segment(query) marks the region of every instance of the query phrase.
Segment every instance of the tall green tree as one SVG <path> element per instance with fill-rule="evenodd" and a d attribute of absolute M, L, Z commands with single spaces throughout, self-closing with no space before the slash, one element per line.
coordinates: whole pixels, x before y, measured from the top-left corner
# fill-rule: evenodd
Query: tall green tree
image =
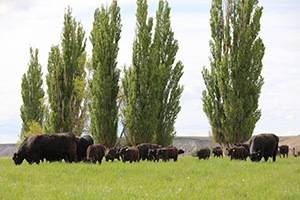
<path fill-rule="evenodd" d="M 139 0 L 137 3 L 137 10 L 136 17 L 137 21 L 136 36 L 133 46 L 132 66 L 125 71 L 122 83 L 122 91 L 124 96 L 122 105 L 123 115 L 125 119 L 123 122 L 127 129 L 126 135 L 132 143 L 153 142 L 163 145 L 170 145 L 175 134 L 174 124 L 178 113 L 180 110 L 180 98 L 183 88 L 179 83 L 181 77 L 183 73 L 183 66 L 180 61 L 175 62 L 176 56 L 178 49 L 178 42 L 174 37 L 174 32 L 172 31 L 170 17 L 170 8 L 167 2 L 160 0 L 156 16 L 156 25 L 154 35 L 152 37 L 153 19 L 147 16 L 147 0 Z"/>
<path fill-rule="evenodd" d="M 157 122 L 157 100 L 155 97 L 155 85 L 158 84 L 154 82 L 155 70 L 152 69 L 151 51 L 153 19 L 148 17 L 148 6 L 146 0 L 137 0 L 136 23 L 136 34 L 133 46 L 132 59 L 132 64 L 130 68 L 124 71 L 123 85 L 126 104 L 126 108 L 124 109 L 125 125 L 127 128 L 127 134 L 131 136 L 131 141 L 136 144 L 144 142 L 150 142 L 154 141 Z"/>
<path fill-rule="evenodd" d="M 261 38 L 259 37 L 260 25 L 260 20 L 262 13 L 262 7 L 258 6 L 258 0 L 229 0 L 225 1 L 219 0 L 212 0 L 210 25 L 211 27 L 211 37 L 210 46 L 211 50 L 210 69 L 204 68 L 203 73 L 206 89 L 203 93 L 203 104 L 204 110 L 208 117 L 212 129 L 212 133 L 216 141 L 220 143 L 227 144 L 245 141 L 250 138 L 255 127 L 256 122 L 260 119 L 261 113 L 258 107 L 258 101 L 263 83 L 263 79 L 261 75 L 262 64 L 265 48 Z"/>
<path fill-rule="evenodd" d="M 101 142 L 106 146 L 110 147 L 115 145 L 117 137 L 118 119 L 118 114 L 117 99 L 119 88 L 118 84 L 120 73 L 120 71 L 117 67 L 117 57 L 119 49 L 118 44 L 120 38 L 121 28 L 121 24 L 120 9 L 116 1 L 113 1 L 110 7 L 105 9 L 102 5 L 101 9 L 96 9 L 94 16 L 94 21 L 90 39 L 93 47 L 92 52 L 92 69 L 93 77 L 90 84 L 91 100 L 90 109 L 92 134 L 97 142 Z"/>
<path fill-rule="evenodd" d="M 72 16 L 72 12 L 70 8 L 68 8 L 64 16 L 64 25 L 62 34 L 61 51 L 59 46 L 53 46 L 50 51 L 48 61 L 48 73 L 46 78 L 48 89 L 48 93 L 49 109 L 50 113 L 48 117 L 49 122 L 47 122 L 48 126 L 46 129 L 51 132 L 72 132 L 78 135 L 80 135 L 84 126 L 86 115 L 86 105 L 84 102 L 84 97 L 86 85 L 86 80 L 85 65 L 86 57 L 85 48 L 86 44 L 85 33 L 80 23 L 76 22 L 75 18 Z"/>
<path fill-rule="evenodd" d="M 22 76 L 21 92 L 23 103 L 20 109 L 21 113 L 22 124 L 21 137 L 21 141 L 25 137 L 27 132 L 29 132 L 31 124 L 42 127 L 43 123 L 44 115 L 44 95 L 42 75 L 41 66 L 38 59 L 38 49 L 34 49 L 30 48 L 30 59 L 27 72 Z"/>
<path fill-rule="evenodd" d="M 183 64 L 179 61 L 175 62 L 176 56 L 178 49 L 178 41 L 174 37 L 174 32 L 172 31 L 170 17 L 170 8 L 167 1 L 160 0 L 156 16 L 156 23 L 154 36 L 154 40 L 152 46 L 152 55 L 153 67 L 157 74 L 155 76 L 153 81 L 155 81 L 157 86 L 157 91 L 155 92 L 158 103 L 156 138 L 156 142 L 161 145 L 166 146 L 172 143 L 173 138 L 176 133 L 174 127 L 175 121 L 180 110 L 180 99 L 183 88 L 179 83 L 180 79 L 183 74 Z"/>

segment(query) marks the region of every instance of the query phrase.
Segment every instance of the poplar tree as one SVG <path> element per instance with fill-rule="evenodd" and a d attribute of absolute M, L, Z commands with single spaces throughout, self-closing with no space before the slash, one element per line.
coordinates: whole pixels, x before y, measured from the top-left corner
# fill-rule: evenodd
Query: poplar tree
<path fill-rule="evenodd" d="M 126 108 L 124 109 L 125 125 L 128 128 L 127 133 L 130 137 L 132 142 L 135 144 L 154 141 L 157 122 L 157 100 L 155 97 L 155 92 L 154 88 L 156 83 L 154 81 L 155 72 L 153 69 L 153 64 L 151 58 L 152 29 L 153 23 L 153 19 L 148 17 L 148 6 L 146 0 L 137 0 L 136 23 L 136 34 L 133 46 L 132 59 L 132 66 L 124 71 L 123 85 L 126 104 Z"/>
<path fill-rule="evenodd" d="M 259 37 L 260 25 L 260 20 L 262 13 L 262 7 L 258 6 L 258 0 L 212 0 L 211 17 L 210 21 L 211 31 L 210 50 L 211 48 L 210 69 L 204 68 L 202 72 L 206 87 L 206 89 L 203 93 L 203 107 L 212 128 L 212 133 L 216 141 L 223 144 L 229 144 L 243 142 L 250 138 L 255 127 L 256 122 L 260 119 L 261 113 L 258 107 L 258 102 L 263 82 L 263 78 L 261 75 L 263 57 L 265 48 L 261 38 Z"/>
<path fill-rule="evenodd" d="M 176 56 L 178 49 L 178 41 L 174 37 L 174 32 L 172 31 L 170 17 L 170 8 L 167 1 L 160 0 L 156 16 L 156 24 L 153 44 L 152 45 L 152 52 L 153 68 L 157 73 L 153 80 L 157 86 L 153 89 L 157 89 L 156 93 L 156 97 L 158 101 L 156 139 L 157 143 L 164 146 L 170 145 L 176 133 L 174 127 L 175 121 L 180 110 L 180 99 L 183 88 L 179 83 L 180 79 L 183 74 L 183 64 L 179 61 L 175 63 Z"/>
<path fill-rule="evenodd" d="M 183 73 L 183 66 L 180 61 L 175 62 L 176 56 L 178 49 L 178 42 L 174 37 L 174 33 L 171 28 L 170 13 L 170 7 L 166 1 L 159 1 L 159 5 L 156 17 L 156 26 L 153 38 L 152 36 L 153 19 L 147 16 L 147 0 L 139 0 L 137 3 L 137 10 L 136 17 L 137 21 L 136 36 L 133 46 L 132 66 L 124 71 L 124 77 L 122 83 L 123 94 L 124 96 L 122 104 L 122 109 L 125 120 L 122 120 L 127 129 L 126 136 L 132 144 L 136 144 L 144 142 L 155 142 L 164 146 L 171 144 L 175 133 L 174 125 L 177 115 L 180 110 L 180 96 L 184 88 L 178 83 Z"/>
<path fill-rule="evenodd" d="M 120 8 L 114 0 L 109 8 L 100 7 L 102 9 L 96 9 L 94 15 L 94 21 L 90 39 L 93 47 L 92 52 L 92 71 L 93 75 L 90 86 L 91 98 L 90 110 L 91 120 L 91 128 L 92 134 L 96 140 L 98 142 L 110 147 L 115 145 L 117 137 L 118 119 L 118 114 L 117 99 L 119 88 L 118 84 L 120 71 L 117 67 L 117 57 L 119 49 L 118 44 L 120 38 L 121 28 Z"/>
<path fill-rule="evenodd" d="M 41 66 L 38 59 L 38 49 L 34 49 L 30 48 L 30 59 L 27 72 L 23 74 L 21 87 L 21 91 L 22 99 L 23 103 L 20 109 L 22 122 L 21 140 L 25 138 L 26 135 L 30 130 L 32 123 L 41 128 L 43 124 L 44 114 L 44 95 L 42 75 Z"/>
<path fill-rule="evenodd" d="M 50 113 L 48 117 L 49 122 L 46 124 L 50 125 L 46 129 L 51 132 L 72 132 L 78 135 L 80 135 L 84 126 L 86 115 L 86 105 L 84 102 L 85 87 L 86 83 L 85 63 L 86 57 L 85 48 L 86 44 L 85 33 L 80 23 L 78 23 L 72 15 L 71 9 L 69 7 L 64 16 L 64 25 L 62 34 L 61 51 L 59 45 L 51 47 L 48 60 L 48 73 L 46 78 L 48 89 L 48 93 L 49 109 Z"/>

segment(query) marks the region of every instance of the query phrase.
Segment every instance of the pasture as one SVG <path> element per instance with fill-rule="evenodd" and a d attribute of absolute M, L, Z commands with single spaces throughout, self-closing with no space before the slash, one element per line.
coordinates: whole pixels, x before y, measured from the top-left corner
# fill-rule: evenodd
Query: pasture
<path fill-rule="evenodd" d="M 71 164 L 62 162 L 46 163 L 37 164 L 30 165 L 25 162 L 20 166 L 15 166 L 13 162 L 10 158 L 0 158 L 0 200 L 31 199 L 136 199 L 286 199 L 300 199 L 300 158 L 277 159 L 276 163 L 270 162 L 272 161 L 255 163 L 249 161 L 231 161 L 227 158 L 221 159 L 210 158 L 208 161 L 186 156 L 187 157 L 180 157 L 178 162 L 169 161 L 165 163 L 161 162 L 157 163 L 142 161 L 138 163 L 127 164 L 117 161 L 113 163 L 104 161 L 101 165 L 97 165 L 81 163 Z"/>

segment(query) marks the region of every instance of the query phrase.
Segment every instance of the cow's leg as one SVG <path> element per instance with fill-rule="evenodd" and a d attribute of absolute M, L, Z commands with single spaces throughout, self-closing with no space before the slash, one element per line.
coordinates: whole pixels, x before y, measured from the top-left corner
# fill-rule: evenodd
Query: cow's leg
<path fill-rule="evenodd" d="M 273 156 L 273 162 L 277 161 L 276 160 L 276 153 L 274 153 Z"/>
<path fill-rule="evenodd" d="M 264 156 L 265 161 L 267 162 L 269 157 L 270 156 Z"/>
<path fill-rule="evenodd" d="M 178 158 L 178 156 L 175 156 L 173 160 L 176 162 Z"/>
<path fill-rule="evenodd" d="M 32 159 L 32 163 L 34 163 L 39 164 L 40 160 L 40 155 L 36 153 L 35 152 L 32 156 L 31 161 Z"/>
<path fill-rule="evenodd" d="M 70 156 L 70 160 L 69 161 L 70 163 L 75 162 L 77 162 L 77 158 L 75 153 L 74 155 L 73 152 Z"/>

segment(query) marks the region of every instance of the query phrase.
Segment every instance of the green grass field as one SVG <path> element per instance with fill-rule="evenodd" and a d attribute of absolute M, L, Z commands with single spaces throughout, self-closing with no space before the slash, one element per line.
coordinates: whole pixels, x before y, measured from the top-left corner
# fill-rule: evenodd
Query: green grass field
<path fill-rule="evenodd" d="M 29 165 L 25 162 L 20 166 L 15 166 L 12 160 L 7 158 L 0 159 L 0 200 L 28 199 L 56 199 L 60 200 L 65 199 L 264 199 L 294 199 L 300 199 L 300 158 L 278 159 L 278 162 L 267 162 L 253 163 L 249 161 L 231 161 L 226 158 L 222 159 L 211 159 L 207 161 L 199 160 L 193 157 L 180 157 L 178 162 L 157 163 L 147 162 L 133 163 L 133 164 L 118 162 L 111 163 L 105 162 L 100 165 L 87 164 L 81 163 L 73 164 L 63 163 L 43 163 L 39 165 Z"/>

